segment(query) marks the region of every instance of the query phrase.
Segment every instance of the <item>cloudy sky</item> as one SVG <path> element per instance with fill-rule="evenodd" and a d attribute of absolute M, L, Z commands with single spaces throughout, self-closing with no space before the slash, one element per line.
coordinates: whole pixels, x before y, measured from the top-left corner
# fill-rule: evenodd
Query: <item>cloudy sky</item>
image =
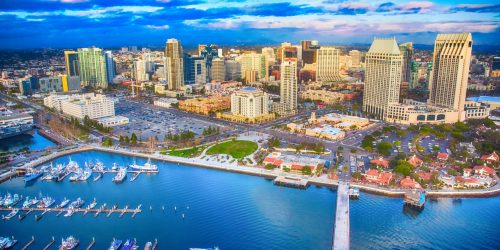
<path fill-rule="evenodd" d="M 300 39 L 315 39 L 324 44 L 363 44 L 370 43 L 374 36 L 384 37 L 395 36 L 399 42 L 412 41 L 419 44 L 432 44 L 436 33 L 463 32 L 472 32 L 475 44 L 487 44 L 500 45 L 500 0 L 441 0 L 437 1 L 367 0 L 298 0 L 289 2 L 278 0 L 0 0 L 0 48 L 11 48 L 74 47 L 93 46 L 104 47 L 128 45 L 163 45 L 167 38 L 179 38 L 186 46 L 200 43 L 235 44 L 277 44 L 283 41 L 290 41 L 297 44 Z"/>

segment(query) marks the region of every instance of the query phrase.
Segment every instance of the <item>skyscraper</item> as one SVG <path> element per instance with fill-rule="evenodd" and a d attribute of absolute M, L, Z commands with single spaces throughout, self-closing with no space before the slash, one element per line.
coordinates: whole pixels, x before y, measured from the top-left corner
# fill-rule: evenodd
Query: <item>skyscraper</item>
<path fill-rule="evenodd" d="M 235 80 L 240 81 L 241 79 L 241 66 L 240 62 L 233 60 L 227 60 L 225 63 L 225 80 Z"/>
<path fill-rule="evenodd" d="M 166 43 L 165 54 L 167 58 L 168 82 L 168 88 L 171 90 L 177 90 L 181 89 L 184 85 L 183 57 L 182 47 L 180 43 L 177 39 L 168 39 Z"/>
<path fill-rule="evenodd" d="M 315 63 L 317 58 L 316 54 L 318 49 L 319 49 L 318 42 L 317 40 L 302 40 L 301 43 L 301 51 L 302 49 L 301 56 L 302 60 L 304 64 L 310 64 Z"/>
<path fill-rule="evenodd" d="M 339 66 L 339 50 L 333 47 L 328 47 L 324 46 L 317 50 L 317 71 L 316 80 L 324 83 L 329 82 L 340 81 Z"/>
<path fill-rule="evenodd" d="M 184 80 L 185 84 L 195 84 L 197 81 L 197 75 L 200 75 L 202 70 L 201 67 L 206 67 L 205 62 L 203 57 L 201 56 L 195 56 L 187 54 L 184 54 L 183 68 L 184 76 Z M 203 72 L 206 72 L 206 69 L 203 69 Z M 199 77 L 198 76 L 198 81 L 200 81 Z"/>
<path fill-rule="evenodd" d="M 79 48 L 78 51 L 78 59 L 79 73 L 80 79 L 82 86 L 90 86 L 94 88 L 101 88 L 105 89 L 108 85 L 108 81 L 106 71 L 106 65 L 105 61 L 104 56 L 101 49 L 97 48 Z"/>
<path fill-rule="evenodd" d="M 294 113 L 297 108 L 297 93 L 298 89 L 297 80 L 297 61 L 289 60 L 282 63 L 280 68 L 281 73 L 280 96 L 280 102 L 283 108 L 286 113 Z"/>
<path fill-rule="evenodd" d="M 412 89 L 413 89 L 419 86 L 419 74 L 418 76 L 419 65 L 416 61 L 412 61 L 411 64 L 411 75 L 409 84 L 409 88 Z"/>
<path fill-rule="evenodd" d="M 268 73 L 266 57 L 264 55 L 253 52 L 249 52 L 242 55 L 240 59 L 241 67 L 241 74 L 242 78 L 245 78 L 245 83 L 249 83 L 257 80 L 264 79 L 268 79 Z"/>
<path fill-rule="evenodd" d="M 201 55 L 204 59 L 206 65 L 204 66 L 206 69 L 206 77 L 205 82 L 208 82 L 213 79 L 212 78 L 211 74 L 212 60 L 215 58 L 217 58 L 218 51 L 217 50 L 217 46 L 213 44 L 209 46 L 205 46 L 200 52 L 200 57 Z"/>
<path fill-rule="evenodd" d="M 363 111 L 373 115 L 378 118 L 385 118 L 389 104 L 395 103 L 399 103 L 399 95 L 401 79 L 402 56 L 394 38 L 388 39 L 383 39 L 375 38 L 366 56 L 365 83 L 363 97 Z"/>
<path fill-rule="evenodd" d="M 459 111 L 459 121 L 465 120 L 465 114 L 464 109 L 471 57 L 472 49 L 472 37 L 471 33 L 460 33 L 458 34 L 438 34 L 435 43 L 433 57 L 433 67 L 429 86 L 430 94 L 430 103 L 435 105 L 452 109 Z"/>
<path fill-rule="evenodd" d="M 349 50 L 349 55 L 351 58 L 352 66 L 355 67 L 359 67 L 361 63 L 361 55 L 360 51 L 356 50 L 351 50 L 350 52 Z"/>
<path fill-rule="evenodd" d="M 74 51 L 64 51 L 65 60 L 66 66 L 66 72 L 68 76 L 75 76 L 79 75 L 78 62 L 78 52 Z"/>
<path fill-rule="evenodd" d="M 115 63 L 113 59 L 113 56 L 112 51 L 106 51 L 104 55 L 105 55 L 106 68 L 108 83 L 112 83 L 115 76 Z"/>
<path fill-rule="evenodd" d="M 212 60 L 212 65 L 211 70 L 212 80 L 223 81 L 225 80 L 225 63 L 223 58 L 217 58 Z"/>
<path fill-rule="evenodd" d="M 275 61 L 275 56 L 274 49 L 270 47 L 263 47 L 261 51 L 264 56 L 265 56 L 267 61 L 269 65 L 274 65 Z"/>
<path fill-rule="evenodd" d="M 409 42 L 401 44 L 398 46 L 403 57 L 402 68 L 402 82 L 408 82 L 408 84 L 411 80 L 411 64 L 414 52 L 413 45 L 413 43 Z"/>

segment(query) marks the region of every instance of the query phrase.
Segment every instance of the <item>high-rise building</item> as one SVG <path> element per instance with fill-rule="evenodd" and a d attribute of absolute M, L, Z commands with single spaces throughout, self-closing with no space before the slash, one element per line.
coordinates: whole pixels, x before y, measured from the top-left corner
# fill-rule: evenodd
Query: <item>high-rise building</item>
<path fill-rule="evenodd" d="M 241 79 L 241 66 L 240 62 L 233 60 L 227 60 L 225 63 L 225 80 L 232 81 L 240 81 Z"/>
<path fill-rule="evenodd" d="M 202 56 L 202 51 L 208 46 L 205 44 L 199 44 L 198 47 L 198 56 Z"/>
<path fill-rule="evenodd" d="M 66 66 L 66 72 L 68 76 L 75 76 L 79 75 L 78 56 L 78 52 L 74 51 L 64 51 L 65 60 Z"/>
<path fill-rule="evenodd" d="M 294 113 L 297 109 L 297 95 L 298 91 L 297 74 L 297 62 L 291 60 L 282 62 L 280 72 L 281 72 L 280 81 L 281 81 L 280 88 L 280 103 L 284 112 L 287 113 Z"/>
<path fill-rule="evenodd" d="M 31 82 L 29 78 L 27 79 L 23 79 L 19 80 L 19 86 L 20 94 L 26 96 L 31 95 L 33 94 L 33 90 Z"/>
<path fill-rule="evenodd" d="M 322 46 L 321 48 L 317 50 L 317 67 L 316 71 L 317 73 L 316 80 L 324 83 L 329 82 L 334 82 L 340 80 L 339 65 L 339 50 L 333 47 Z"/>
<path fill-rule="evenodd" d="M 301 41 L 301 57 L 304 64 L 310 64 L 315 63 L 317 58 L 316 54 L 318 49 L 319 49 L 318 41 L 316 40 L 305 40 Z"/>
<path fill-rule="evenodd" d="M 419 65 L 418 62 L 414 61 L 412 61 L 411 64 L 411 75 L 409 84 L 409 88 L 412 89 L 413 89 L 419 86 L 419 77 L 418 73 L 419 69 Z"/>
<path fill-rule="evenodd" d="M 402 56 L 395 39 L 383 39 L 375 38 L 366 56 L 365 83 L 363 97 L 363 111 L 373 115 L 378 118 L 384 118 L 387 114 L 389 104 L 395 103 L 399 103 L 399 95 L 401 79 Z"/>
<path fill-rule="evenodd" d="M 106 51 L 104 55 L 105 55 L 106 68 L 108 83 L 112 83 L 115 76 L 115 63 L 113 59 L 113 56 L 112 51 Z"/>
<path fill-rule="evenodd" d="M 94 88 L 100 88 L 105 89 L 108 85 L 108 81 L 106 71 L 106 65 L 105 61 L 104 56 L 101 49 L 97 48 L 79 48 L 78 51 L 78 60 L 80 81 L 82 86 L 90 86 Z"/>
<path fill-rule="evenodd" d="M 275 61 L 275 56 L 274 49 L 271 47 L 263 47 L 261 53 L 265 56 L 267 61 L 269 65 L 274 65 Z"/>
<path fill-rule="evenodd" d="M 206 69 L 206 77 L 205 82 L 208 82 L 213 79 L 212 78 L 211 74 L 212 60 L 217 57 L 218 52 L 217 51 L 217 46 L 213 44 L 209 46 L 205 46 L 200 52 L 200 56 L 202 56 L 204 60 L 206 65 L 204 66 Z"/>
<path fill-rule="evenodd" d="M 142 82 L 149 81 L 149 74 L 147 73 L 146 66 L 146 61 L 144 60 L 137 60 L 135 61 L 134 61 L 132 69 L 132 75 L 134 78 L 138 83 Z"/>
<path fill-rule="evenodd" d="M 235 92 L 231 94 L 231 112 L 233 115 L 237 115 L 249 118 L 254 118 L 268 114 L 268 101 L 269 97 L 265 92 L 258 90 L 252 87 L 246 87 L 241 90 Z"/>
<path fill-rule="evenodd" d="M 241 77 L 245 79 L 245 83 L 250 83 L 259 80 L 268 79 L 268 68 L 266 58 L 264 55 L 255 53 L 256 52 L 245 53 L 245 54 L 241 55 L 240 59 L 241 67 Z"/>
<path fill-rule="evenodd" d="M 181 43 L 176 39 L 168 39 L 166 43 L 165 54 L 167 58 L 168 82 L 168 89 L 173 90 L 177 90 L 181 89 L 184 85 L 183 55 Z"/>
<path fill-rule="evenodd" d="M 225 80 L 225 66 L 224 59 L 222 58 L 216 58 L 212 60 L 212 65 L 211 70 L 212 80 L 223 81 Z"/>
<path fill-rule="evenodd" d="M 79 76 L 71 76 L 62 75 L 58 76 L 45 77 L 41 78 L 38 80 L 39 85 L 39 91 L 43 93 L 56 92 L 61 92 L 78 91 L 81 89 Z"/>
<path fill-rule="evenodd" d="M 433 66 L 429 88 L 430 94 L 430 103 L 434 105 L 453 109 L 459 111 L 459 121 L 465 120 L 465 112 L 464 114 L 466 92 L 467 88 L 472 49 L 472 37 L 471 33 L 460 33 L 458 34 L 438 34 L 435 43 L 433 57 Z"/>
<path fill-rule="evenodd" d="M 207 82 L 207 74 L 206 63 L 204 57 L 200 56 L 196 56 L 185 54 L 184 59 L 184 78 L 185 84 L 203 84 Z M 201 78 L 204 77 L 204 79 Z"/>
<path fill-rule="evenodd" d="M 355 67 L 359 67 L 361 64 L 361 55 L 360 51 L 356 50 L 351 50 L 350 52 L 349 50 L 349 55 L 351 58 L 352 66 Z"/>
<path fill-rule="evenodd" d="M 413 43 L 409 42 L 401 44 L 398 46 L 403 57 L 402 72 L 402 82 L 408 82 L 408 84 L 411 80 L 411 63 L 413 59 L 414 50 L 413 47 Z"/>

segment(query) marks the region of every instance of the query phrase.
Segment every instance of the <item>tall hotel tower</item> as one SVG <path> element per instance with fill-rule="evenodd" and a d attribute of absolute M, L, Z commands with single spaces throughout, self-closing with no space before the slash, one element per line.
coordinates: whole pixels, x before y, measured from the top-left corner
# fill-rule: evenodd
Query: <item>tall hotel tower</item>
<path fill-rule="evenodd" d="M 167 60 L 167 65 L 166 65 L 168 73 L 168 88 L 171 90 L 178 90 L 184 86 L 184 77 L 183 62 L 183 58 L 182 47 L 179 41 L 175 39 L 168 39 L 166 43 L 165 53 Z"/>
<path fill-rule="evenodd" d="M 323 46 L 316 51 L 317 55 L 317 60 L 316 58 L 317 66 L 317 81 L 324 82 L 334 82 L 340 80 L 339 67 L 339 50 L 333 47 Z"/>
<path fill-rule="evenodd" d="M 368 113 L 382 120 L 387 114 L 387 110 L 390 103 L 399 103 L 399 94 L 401 81 L 402 65 L 402 56 L 394 38 L 384 39 L 375 38 L 366 56 L 365 82 L 363 100 L 363 111 Z"/>
<path fill-rule="evenodd" d="M 467 87 L 472 48 L 472 38 L 471 33 L 463 33 L 459 34 L 438 34 L 435 43 L 433 57 L 433 67 L 429 85 L 430 97 L 429 102 L 434 105 L 448 108 L 458 110 L 459 114 L 459 120 L 463 121 L 465 117 L 464 107 Z"/>
<path fill-rule="evenodd" d="M 90 86 L 94 88 L 101 88 L 105 89 L 108 85 L 108 81 L 106 71 L 106 64 L 104 56 L 102 50 L 99 48 L 79 48 L 78 51 L 78 59 L 79 73 L 80 79 L 82 86 Z"/>
<path fill-rule="evenodd" d="M 285 113 L 294 113 L 297 108 L 297 91 L 298 87 L 297 82 L 297 62 L 293 60 L 286 60 L 281 65 L 281 73 L 280 96 L 281 94 L 280 101 L 283 108 Z"/>

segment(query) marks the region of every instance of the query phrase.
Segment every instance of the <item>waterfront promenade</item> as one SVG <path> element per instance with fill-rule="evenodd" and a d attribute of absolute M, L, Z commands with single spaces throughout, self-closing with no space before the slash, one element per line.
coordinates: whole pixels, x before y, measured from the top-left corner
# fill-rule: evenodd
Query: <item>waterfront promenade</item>
<path fill-rule="evenodd" d="M 325 175 L 320 176 L 306 177 L 299 175 L 284 172 L 277 170 L 267 170 L 262 168 L 243 166 L 236 165 L 238 164 L 206 162 L 201 159 L 195 158 L 186 158 L 164 155 L 157 152 L 153 154 L 129 150 L 131 149 L 117 147 L 113 148 L 96 145 L 82 145 L 71 149 L 56 152 L 39 158 L 11 171 L 4 173 L 0 176 L 0 182 L 4 181 L 16 175 L 16 170 L 35 167 L 62 156 L 87 151 L 98 151 L 112 153 L 162 161 L 214 169 L 264 177 L 274 179 L 279 176 L 285 176 L 293 178 L 302 178 L 307 179 L 308 183 L 313 185 L 334 187 L 338 186 L 338 181 L 327 178 Z M 500 195 L 500 182 L 497 182 L 496 185 L 487 189 L 475 190 L 427 190 L 427 197 L 492 197 Z M 391 189 L 384 187 L 370 185 L 357 183 L 351 183 L 351 187 L 355 187 L 363 191 L 386 196 L 399 197 L 403 197 L 405 192 L 403 189 Z"/>

